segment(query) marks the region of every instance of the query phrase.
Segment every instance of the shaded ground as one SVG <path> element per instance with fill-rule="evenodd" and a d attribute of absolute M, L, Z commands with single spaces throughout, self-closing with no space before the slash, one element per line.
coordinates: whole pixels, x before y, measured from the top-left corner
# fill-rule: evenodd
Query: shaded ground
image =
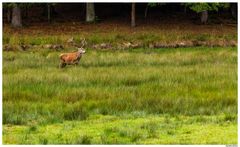
<path fill-rule="evenodd" d="M 136 28 L 131 28 L 130 23 L 128 18 L 118 18 L 110 19 L 94 24 L 87 24 L 83 21 L 63 22 L 54 22 L 50 24 L 45 22 L 46 23 L 33 22 L 28 24 L 24 28 L 20 29 L 14 29 L 10 28 L 10 26 L 5 24 L 3 27 L 3 32 L 13 34 L 35 34 L 48 35 L 67 34 L 90 33 L 105 33 L 114 32 L 125 33 L 129 33 L 129 35 L 136 33 L 145 32 L 145 33 L 150 32 L 154 32 L 158 33 L 172 31 L 185 33 L 200 34 L 207 33 L 205 34 L 210 34 L 225 35 L 229 34 L 236 35 L 237 33 L 237 24 L 229 24 L 229 23 L 201 25 L 195 24 L 190 21 L 192 20 L 184 19 L 181 21 L 179 20 L 179 16 L 176 15 L 173 17 L 156 20 L 153 19 L 149 20 L 140 20 Z"/>

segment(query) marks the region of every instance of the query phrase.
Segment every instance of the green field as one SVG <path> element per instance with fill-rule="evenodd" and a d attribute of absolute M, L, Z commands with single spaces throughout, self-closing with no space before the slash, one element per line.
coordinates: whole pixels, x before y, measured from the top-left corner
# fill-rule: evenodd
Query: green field
<path fill-rule="evenodd" d="M 219 48 L 197 47 L 193 48 L 144 49 L 112 50 L 105 51 L 88 49 L 78 66 L 68 66 L 63 69 L 58 69 L 60 51 L 42 50 L 31 50 L 23 52 L 3 52 L 3 144 L 237 144 L 237 47 L 229 47 Z"/>

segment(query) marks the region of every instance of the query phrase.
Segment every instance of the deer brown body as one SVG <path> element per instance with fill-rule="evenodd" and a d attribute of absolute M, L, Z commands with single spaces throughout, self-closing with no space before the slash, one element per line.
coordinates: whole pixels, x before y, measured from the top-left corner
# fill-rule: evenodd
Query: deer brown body
<path fill-rule="evenodd" d="M 86 53 L 84 52 L 86 51 L 82 49 L 84 48 L 79 48 L 77 52 L 68 53 L 64 53 L 59 56 L 60 58 L 60 68 L 62 68 L 66 66 L 67 65 L 77 65 L 79 62 L 82 56 L 82 54 Z"/>
<path fill-rule="evenodd" d="M 69 53 L 64 53 L 60 54 L 60 63 L 59 67 L 62 68 L 66 66 L 67 65 L 77 65 L 79 62 L 82 56 L 83 53 L 84 55 L 85 51 L 83 47 L 86 43 L 85 38 L 81 41 L 82 45 L 81 47 L 78 47 L 78 51 Z"/>

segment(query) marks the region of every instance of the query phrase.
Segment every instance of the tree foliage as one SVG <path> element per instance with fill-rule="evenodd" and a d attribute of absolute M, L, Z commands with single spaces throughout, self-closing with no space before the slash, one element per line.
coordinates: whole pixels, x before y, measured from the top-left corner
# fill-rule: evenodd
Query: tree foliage
<path fill-rule="evenodd" d="M 12 8 L 16 6 L 16 5 L 21 8 L 26 8 L 27 6 L 27 8 L 32 6 L 35 4 L 33 3 L 3 3 L 3 7 L 6 8 Z"/>
<path fill-rule="evenodd" d="M 3 3 L 3 7 L 6 8 L 12 8 L 16 6 L 16 5 L 21 8 L 30 8 L 30 7 L 38 5 L 39 6 L 43 6 L 47 5 L 54 6 L 58 3 Z"/>
<path fill-rule="evenodd" d="M 221 8 L 229 8 L 230 6 L 230 4 L 228 3 L 185 3 L 185 6 L 190 8 L 192 10 L 198 13 L 204 11 L 218 11 L 220 7 Z"/>
<path fill-rule="evenodd" d="M 165 3 L 148 3 L 147 6 L 152 7 L 160 6 L 165 5 L 167 4 Z"/>

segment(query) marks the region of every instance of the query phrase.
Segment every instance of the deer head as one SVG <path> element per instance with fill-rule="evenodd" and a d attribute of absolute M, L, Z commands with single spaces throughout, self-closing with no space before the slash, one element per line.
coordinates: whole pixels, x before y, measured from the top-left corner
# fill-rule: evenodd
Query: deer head
<path fill-rule="evenodd" d="M 78 53 L 80 54 L 84 54 L 86 51 L 85 52 L 84 48 L 80 47 L 82 48 L 78 48 Z"/>

